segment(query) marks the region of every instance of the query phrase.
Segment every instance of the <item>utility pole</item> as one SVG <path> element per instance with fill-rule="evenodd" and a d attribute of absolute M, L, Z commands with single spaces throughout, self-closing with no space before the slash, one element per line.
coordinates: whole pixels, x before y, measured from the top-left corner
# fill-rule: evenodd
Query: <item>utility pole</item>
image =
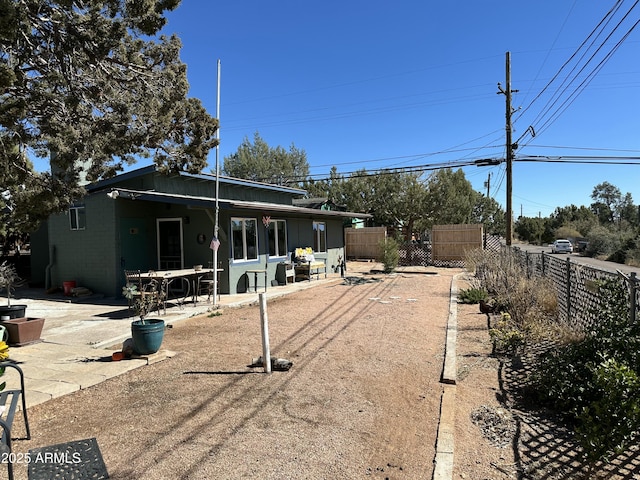
<path fill-rule="evenodd" d="M 498 83 L 498 94 L 504 94 L 506 98 L 506 154 L 506 233 L 506 245 L 511 247 L 513 234 L 513 228 L 512 221 L 513 217 L 512 206 L 512 172 L 513 154 L 514 146 L 512 142 L 512 126 L 511 117 L 513 112 L 511 104 L 511 94 L 519 90 L 511 90 L 510 59 L 510 52 L 506 52 L 506 89 L 503 89 L 500 83 Z"/>
<path fill-rule="evenodd" d="M 487 199 L 489 199 L 490 195 L 490 184 L 491 174 L 489 171 L 487 180 L 485 183 L 487 190 Z M 483 248 L 486 249 L 487 247 L 487 233 L 486 224 L 484 227 Z"/>

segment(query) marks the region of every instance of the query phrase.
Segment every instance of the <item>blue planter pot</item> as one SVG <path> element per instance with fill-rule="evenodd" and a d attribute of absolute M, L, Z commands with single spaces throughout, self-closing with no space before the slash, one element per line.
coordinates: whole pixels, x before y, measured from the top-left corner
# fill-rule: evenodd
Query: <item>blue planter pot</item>
<path fill-rule="evenodd" d="M 157 319 L 136 320 L 132 322 L 131 326 L 132 338 L 135 352 L 140 355 L 146 355 L 155 353 L 159 350 L 163 340 L 165 324 L 163 319 Z"/>

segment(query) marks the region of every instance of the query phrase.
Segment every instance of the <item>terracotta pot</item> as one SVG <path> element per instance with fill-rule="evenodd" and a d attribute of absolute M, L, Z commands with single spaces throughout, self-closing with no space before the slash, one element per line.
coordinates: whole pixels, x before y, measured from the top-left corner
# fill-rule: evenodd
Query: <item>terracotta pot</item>
<path fill-rule="evenodd" d="M 45 319 L 43 318 L 31 318 L 21 317 L 0 322 L 8 330 L 8 341 L 10 346 L 22 346 L 40 341 L 40 339 Z"/>

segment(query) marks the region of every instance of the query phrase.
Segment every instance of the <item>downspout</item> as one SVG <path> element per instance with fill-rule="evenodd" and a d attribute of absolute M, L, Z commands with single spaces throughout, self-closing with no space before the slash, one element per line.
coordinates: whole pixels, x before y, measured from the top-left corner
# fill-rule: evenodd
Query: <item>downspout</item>
<path fill-rule="evenodd" d="M 55 252 L 56 248 L 55 245 L 51 245 L 50 248 L 50 253 L 49 255 L 50 259 L 50 263 L 46 266 L 45 271 L 45 290 L 49 290 L 51 286 L 51 280 L 50 276 L 51 276 L 50 272 L 55 263 Z"/>

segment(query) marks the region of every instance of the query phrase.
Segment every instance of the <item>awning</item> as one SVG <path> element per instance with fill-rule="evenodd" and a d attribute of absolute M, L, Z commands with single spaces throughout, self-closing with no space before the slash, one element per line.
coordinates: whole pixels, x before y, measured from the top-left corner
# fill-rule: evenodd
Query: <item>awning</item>
<path fill-rule="evenodd" d="M 295 215 L 331 217 L 338 218 L 372 218 L 371 214 L 351 212 L 323 210 L 302 207 L 298 207 L 291 205 L 262 202 L 233 200 L 225 199 L 218 199 L 220 208 L 227 209 L 250 210 L 256 210 L 266 212 L 279 212 Z M 151 201 L 187 205 L 194 207 L 211 208 L 215 208 L 215 198 L 189 195 L 177 194 L 153 191 L 136 190 L 121 188 L 113 188 L 107 195 L 114 199 L 123 198 L 123 199 Z"/>

